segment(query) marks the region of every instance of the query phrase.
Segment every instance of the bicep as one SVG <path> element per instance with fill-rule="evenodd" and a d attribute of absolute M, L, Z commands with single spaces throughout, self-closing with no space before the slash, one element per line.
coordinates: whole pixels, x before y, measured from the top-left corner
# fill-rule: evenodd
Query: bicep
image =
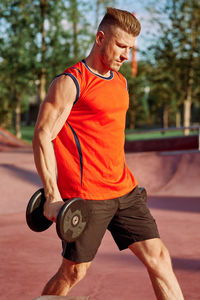
<path fill-rule="evenodd" d="M 48 135 L 51 140 L 55 138 L 63 126 L 66 120 L 69 115 L 74 102 L 76 97 L 76 88 L 74 83 L 72 79 L 68 76 L 62 76 L 55 79 L 52 83 L 48 91 L 46 98 L 42 104 L 39 113 L 38 118 L 35 129 L 35 135 L 41 131 Z"/>

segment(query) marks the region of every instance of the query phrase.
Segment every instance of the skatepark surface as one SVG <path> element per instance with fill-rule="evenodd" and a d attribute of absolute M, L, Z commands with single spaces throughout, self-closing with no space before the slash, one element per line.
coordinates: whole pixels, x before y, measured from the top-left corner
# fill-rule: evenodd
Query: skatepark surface
<path fill-rule="evenodd" d="M 27 227 L 25 219 L 25 211 L 28 200 L 35 191 L 42 186 L 34 165 L 32 150 L 27 144 L 16 145 L 14 141 L 6 142 L 1 137 L 0 142 L 0 170 L 1 190 L 0 213 L 0 270 L 1 300 L 30 300 L 39 297 L 46 282 L 55 273 L 61 262 L 61 243 L 56 234 L 55 225 L 51 226 L 47 231 L 40 233 L 35 233 Z M 194 151 L 164 152 L 152 152 L 126 153 L 127 164 L 135 176 L 139 184 L 147 189 L 148 195 L 148 205 L 158 225 L 161 237 L 170 252 L 175 273 L 181 286 L 186 300 L 195 300 L 200 299 L 200 240 L 199 236 L 200 220 L 200 152 Z M 86 277 L 70 291 L 69 296 L 90 296 L 90 300 L 127 300 L 131 299 L 140 300 L 152 300 L 156 299 L 146 270 L 140 261 L 128 250 L 119 252 L 109 233 L 107 232 Z"/>

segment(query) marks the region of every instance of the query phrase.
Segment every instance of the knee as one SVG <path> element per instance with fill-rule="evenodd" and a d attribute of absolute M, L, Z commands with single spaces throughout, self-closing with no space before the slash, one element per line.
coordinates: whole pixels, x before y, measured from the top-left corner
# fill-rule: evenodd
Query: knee
<path fill-rule="evenodd" d="M 88 266 L 89 268 L 89 263 L 74 263 L 72 261 L 69 265 L 69 263 L 63 263 L 58 271 L 59 276 L 61 280 L 65 281 L 71 287 L 77 283 L 82 279 L 83 279 L 87 272 Z"/>
<path fill-rule="evenodd" d="M 168 249 L 163 245 L 161 247 L 157 249 L 153 249 L 147 259 L 146 264 L 148 271 L 159 274 L 165 272 L 166 272 L 167 269 L 172 268 L 171 264 L 171 260 Z"/>
<path fill-rule="evenodd" d="M 70 270 L 69 276 L 71 280 L 72 285 L 73 285 L 78 282 L 84 278 L 87 272 L 87 267 L 84 263 L 84 265 L 80 264 L 74 264 L 72 268 Z"/>

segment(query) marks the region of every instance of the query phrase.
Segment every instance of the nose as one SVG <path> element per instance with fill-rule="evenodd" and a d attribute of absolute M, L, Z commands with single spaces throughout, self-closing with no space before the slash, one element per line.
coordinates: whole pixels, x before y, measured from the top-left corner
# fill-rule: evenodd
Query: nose
<path fill-rule="evenodd" d="M 123 49 L 123 51 L 121 55 L 121 56 L 124 60 L 128 60 L 129 56 L 129 49 Z"/>

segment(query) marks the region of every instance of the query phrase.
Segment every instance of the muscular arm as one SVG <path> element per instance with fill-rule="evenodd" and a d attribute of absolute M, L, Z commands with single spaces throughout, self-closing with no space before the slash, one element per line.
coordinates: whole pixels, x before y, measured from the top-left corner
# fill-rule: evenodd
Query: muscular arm
<path fill-rule="evenodd" d="M 57 186 L 56 171 L 56 162 L 53 148 L 52 141 L 57 135 L 63 126 L 70 112 L 76 97 L 76 88 L 72 79 L 68 76 L 64 75 L 55 79 L 49 88 L 47 96 L 41 106 L 35 128 L 33 142 L 33 148 L 35 164 L 39 175 L 43 183 L 46 200 L 44 208 L 44 215 L 49 219 L 55 221 L 59 210 L 63 203 Z"/>

